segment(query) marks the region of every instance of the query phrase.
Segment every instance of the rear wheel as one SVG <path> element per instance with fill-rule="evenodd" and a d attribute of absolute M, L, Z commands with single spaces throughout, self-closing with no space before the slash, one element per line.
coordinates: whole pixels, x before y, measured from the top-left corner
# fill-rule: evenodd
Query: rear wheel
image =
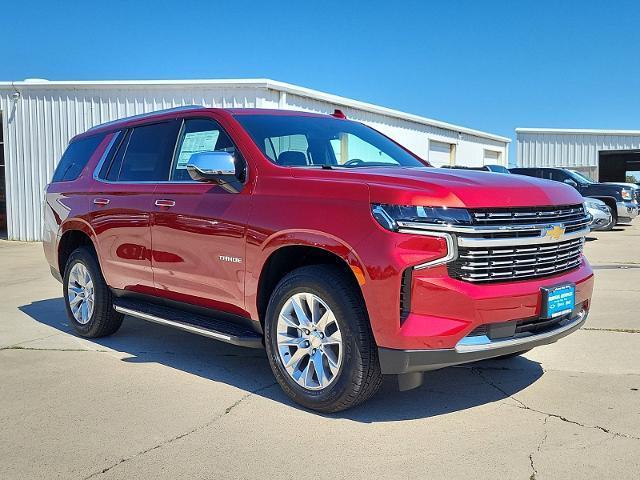
<path fill-rule="evenodd" d="M 121 325 L 124 316 L 113 309 L 113 296 L 103 277 L 93 250 L 87 247 L 80 247 L 71 253 L 67 262 L 64 273 L 63 284 L 65 303 L 68 317 L 73 328 L 81 336 L 91 338 L 106 336 L 115 333 Z"/>
<path fill-rule="evenodd" d="M 300 268 L 286 275 L 276 287 L 268 305 L 265 321 L 265 343 L 270 364 L 276 378 L 287 395 L 305 407 L 323 412 L 337 412 L 354 406 L 370 398 L 379 388 L 382 380 L 375 342 L 373 338 L 364 306 L 351 281 L 335 267 L 320 265 Z"/>

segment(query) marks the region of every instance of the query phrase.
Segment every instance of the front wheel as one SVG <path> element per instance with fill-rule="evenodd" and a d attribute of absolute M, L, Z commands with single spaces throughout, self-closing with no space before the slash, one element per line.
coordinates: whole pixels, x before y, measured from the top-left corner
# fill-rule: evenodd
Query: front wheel
<path fill-rule="evenodd" d="M 373 338 L 364 305 L 352 281 L 336 267 L 322 265 L 299 268 L 285 276 L 276 287 L 268 305 L 265 321 L 265 343 L 269 361 L 275 377 L 287 395 L 300 404 L 308 408 L 327 413 L 348 409 L 370 398 L 379 388 L 382 380 L 375 342 Z"/>
<path fill-rule="evenodd" d="M 611 222 L 601 229 L 601 230 L 608 231 L 612 230 L 617 223 L 617 210 L 612 207 L 608 205 L 607 206 L 608 210 L 611 215 Z"/>

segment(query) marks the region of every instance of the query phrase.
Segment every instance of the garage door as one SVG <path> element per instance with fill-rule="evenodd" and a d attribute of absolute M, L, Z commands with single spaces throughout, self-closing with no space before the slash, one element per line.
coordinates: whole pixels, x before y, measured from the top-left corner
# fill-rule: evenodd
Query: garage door
<path fill-rule="evenodd" d="M 450 164 L 451 146 L 450 144 L 431 140 L 429 143 L 429 162 L 434 166 L 438 167 Z"/>
<path fill-rule="evenodd" d="M 501 164 L 500 159 L 500 152 L 487 150 L 484 150 L 484 160 L 483 164 L 485 165 L 492 164 Z"/>

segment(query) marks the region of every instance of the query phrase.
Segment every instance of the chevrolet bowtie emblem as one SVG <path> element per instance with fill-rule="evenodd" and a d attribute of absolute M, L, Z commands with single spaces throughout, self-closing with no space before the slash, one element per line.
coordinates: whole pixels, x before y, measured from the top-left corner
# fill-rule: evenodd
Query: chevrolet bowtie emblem
<path fill-rule="evenodd" d="M 560 225 L 553 225 L 555 226 L 550 226 L 546 228 L 546 230 L 544 234 L 545 238 L 551 239 L 558 240 L 564 235 L 565 231 L 565 227 Z"/>

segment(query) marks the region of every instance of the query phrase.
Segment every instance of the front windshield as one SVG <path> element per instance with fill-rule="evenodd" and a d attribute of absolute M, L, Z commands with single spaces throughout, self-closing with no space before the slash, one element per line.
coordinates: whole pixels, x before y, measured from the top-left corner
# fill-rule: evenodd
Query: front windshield
<path fill-rule="evenodd" d="M 273 163 L 284 166 L 297 167 L 324 166 L 352 168 L 365 167 L 424 167 L 429 165 L 422 162 L 385 136 L 362 124 L 341 119 L 309 116 L 257 114 L 253 115 L 238 114 L 235 118 L 244 127 L 258 147 Z"/>
<path fill-rule="evenodd" d="M 572 170 L 568 170 L 569 174 L 579 183 L 596 183 L 595 181 L 586 175 L 576 171 Z"/>

